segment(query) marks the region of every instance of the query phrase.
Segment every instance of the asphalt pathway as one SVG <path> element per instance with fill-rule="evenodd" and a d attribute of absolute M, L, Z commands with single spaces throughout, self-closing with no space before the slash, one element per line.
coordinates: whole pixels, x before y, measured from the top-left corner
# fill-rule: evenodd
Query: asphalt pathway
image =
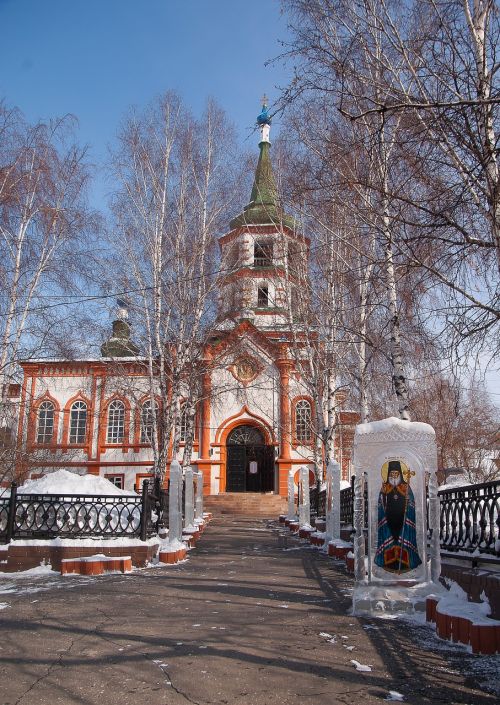
<path fill-rule="evenodd" d="M 367 705 L 391 699 L 421 705 L 434 703 L 492 705 L 499 700 L 484 688 L 499 678 L 499 657 L 474 657 L 459 647 L 440 648 L 430 629 L 396 621 L 356 619 L 349 615 L 351 580 L 342 565 L 282 534 L 274 522 L 239 519 L 214 519 L 185 564 L 92 578 L 52 575 L 34 580 L 1 577 L 0 585 L 0 645 L 0 704 L 5 705 L 40 705 L 62 703 L 85 705 L 182 705 L 191 704 L 285 705 Z M 372 670 L 357 670 L 353 661 Z"/>

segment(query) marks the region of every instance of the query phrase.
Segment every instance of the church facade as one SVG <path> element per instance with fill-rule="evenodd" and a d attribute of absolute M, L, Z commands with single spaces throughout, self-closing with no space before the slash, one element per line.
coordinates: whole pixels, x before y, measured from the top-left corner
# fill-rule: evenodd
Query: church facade
<path fill-rule="evenodd" d="M 205 493 L 240 492 L 265 492 L 286 495 L 288 472 L 306 464 L 311 470 L 322 466 L 314 433 L 316 409 L 300 373 L 300 336 L 293 329 L 293 283 L 288 273 L 291 259 L 306 259 L 310 241 L 297 231 L 293 220 L 279 209 L 270 157 L 269 120 L 265 107 L 258 119 L 261 130 L 260 152 L 250 201 L 241 214 L 231 221 L 229 231 L 219 239 L 222 261 L 232 263 L 220 285 L 219 308 L 216 326 L 205 347 L 205 359 L 218 361 L 203 372 L 201 400 L 197 407 L 192 462 L 203 472 Z M 24 379 L 21 391 L 18 438 L 30 461 L 31 477 L 62 468 L 105 476 L 120 488 L 140 490 L 143 479 L 151 476 L 153 460 L 150 442 L 151 402 L 144 360 L 130 339 L 130 327 L 124 315 L 113 323 L 113 336 L 102 347 L 102 357 L 91 360 L 26 361 L 23 365 Z M 355 412 L 339 411 L 336 444 L 344 479 L 348 479 L 354 426 L 358 419 Z M 181 422 L 178 458 L 182 457 L 186 430 Z"/>

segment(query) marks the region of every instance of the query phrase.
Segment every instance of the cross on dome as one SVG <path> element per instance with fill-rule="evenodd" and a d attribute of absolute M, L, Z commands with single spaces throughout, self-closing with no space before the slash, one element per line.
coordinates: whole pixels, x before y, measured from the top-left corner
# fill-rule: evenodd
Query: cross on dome
<path fill-rule="evenodd" d="M 262 102 L 262 108 L 261 112 L 257 117 L 257 124 L 260 128 L 261 132 L 261 142 L 265 142 L 269 143 L 269 138 L 270 128 L 272 120 L 269 114 L 268 105 L 268 99 L 266 94 L 264 94 L 261 100 Z"/>

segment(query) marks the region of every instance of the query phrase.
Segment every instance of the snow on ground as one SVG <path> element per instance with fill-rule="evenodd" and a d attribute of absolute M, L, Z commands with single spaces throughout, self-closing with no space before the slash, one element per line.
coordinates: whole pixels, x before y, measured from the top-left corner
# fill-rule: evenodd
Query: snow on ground
<path fill-rule="evenodd" d="M 58 470 L 43 477 L 35 480 L 29 480 L 17 490 L 19 494 L 72 494 L 106 496 L 115 496 L 119 495 L 130 496 L 137 496 L 136 492 L 122 490 L 105 478 L 92 475 L 81 475 L 65 470 Z"/>
<path fill-rule="evenodd" d="M 371 666 L 363 664 L 362 664 L 356 660 L 351 660 L 351 662 L 354 666 L 357 671 L 364 672 L 371 672 L 372 670 Z"/>
<path fill-rule="evenodd" d="M 0 586 L 2 580 L 5 579 L 11 580 L 20 578 L 25 579 L 55 576 L 60 574 L 59 572 L 52 570 L 51 564 L 43 564 L 39 566 L 20 572 L 0 573 Z M 1 586 L 0 591 L 1 593 Z"/>

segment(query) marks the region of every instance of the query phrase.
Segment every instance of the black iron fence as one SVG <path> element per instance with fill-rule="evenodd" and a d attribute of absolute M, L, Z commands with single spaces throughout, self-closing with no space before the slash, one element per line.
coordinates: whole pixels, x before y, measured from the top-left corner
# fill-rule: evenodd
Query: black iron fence
<path fill-rule="evenodd" d="M 345 525 L 352 525 L 353 509 L 353 485 L 340 491 L 341 504 L 340 513 L 341 523 Z M 324 518 L 326 514 L 326 489 L 320 490 L 316 487 L 310 488 L 310 498 L 311 516 Z"/>
<path fill-rule="evenodd" d="M 88 538 L 98 537 L 107 538 L 127 537 L 145 539 L 156 534 L 161 526 L 168 525 L 168 492 L 160 488 L 159 480 L 150 484 L 146 479 L 143 484 L 142 496 L 128 496 L 124 495 L 100 496 L 60 494 L 44 495 L 18 494 L 16 484 L 12 483 L 10 497 L 0 498 L 0 542 L 8 543 L 13 539 Z"/>
<path fill-rule="evenodd" d="M 472 485 L 450 489 L 438 492 L 440 499 L 440 533 L 441 547 L 447 550 L 473 552 L 477 549 L 482 553 L 500 555 L 500 480 L 476 485 Z"/>

